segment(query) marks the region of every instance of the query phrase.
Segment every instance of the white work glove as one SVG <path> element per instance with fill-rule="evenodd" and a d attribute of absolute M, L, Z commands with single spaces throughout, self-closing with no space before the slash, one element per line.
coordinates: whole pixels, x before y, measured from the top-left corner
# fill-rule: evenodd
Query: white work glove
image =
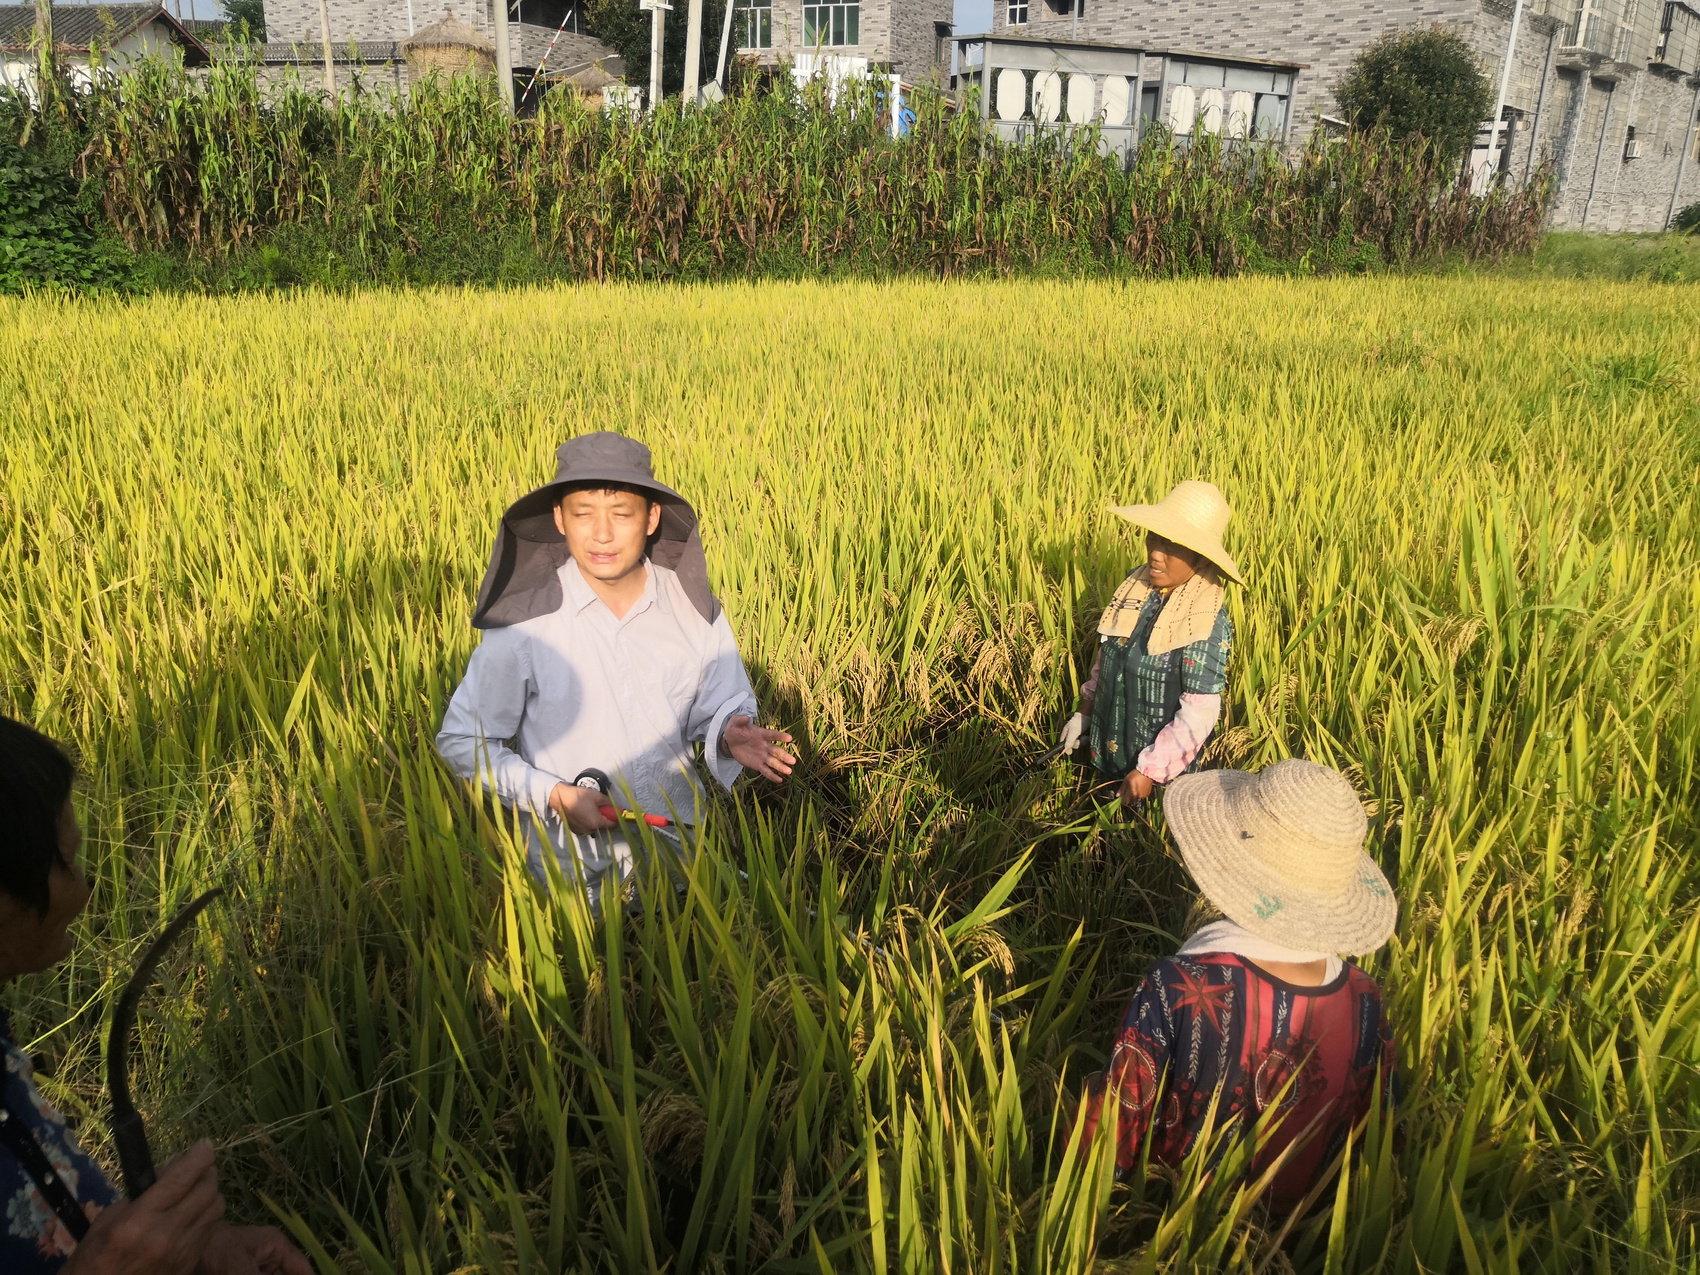
<path fill-rule="evenodd" d="M 1073 754 L 1080 745 L 1086 728 L 1087 720 L 1084 713 L 1077 712 L 1064 724 L 1059 741 L 1063 755 Z"/>

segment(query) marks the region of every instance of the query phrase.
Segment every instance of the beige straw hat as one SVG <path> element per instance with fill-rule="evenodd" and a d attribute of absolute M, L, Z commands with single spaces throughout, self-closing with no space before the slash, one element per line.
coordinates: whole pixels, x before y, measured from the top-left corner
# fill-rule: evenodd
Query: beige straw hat
<path fill-rule="evenodd" d="M 1111 507 L 1111 512 L 1137 525 L 1153 531 L 1175 543 L 1202 555 L 1237 582 L 1244 583 L 1236 564 L 1222 544 L 1221 535 L 1233 513 L 1220 490 L 1210 482 L 1182 481 L 1158 504 Z"/>
<path fill-rule="evenodd" d="M 1183 776 L 1170 784 L 1162 807 L 1183 859 L 1205 896 L 1228 918 L 1256 936 L 1296 949 L 1352 955 L 1374 951 L 1392 935 L 1398 904 L 1385 876 L 1363 849 L 1368 827 L 1364 810 L 1349 782 L 1337 772 L 1302 759 L 1280 761 L 1255 774 L 1227 769 Z"/>

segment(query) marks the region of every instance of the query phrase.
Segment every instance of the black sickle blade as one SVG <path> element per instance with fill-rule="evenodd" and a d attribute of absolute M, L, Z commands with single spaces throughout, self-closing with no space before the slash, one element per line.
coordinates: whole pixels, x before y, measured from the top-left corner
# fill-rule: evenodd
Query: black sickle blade
<path fill-rule="evenodd" d="M 190 926 L 203 909 L 225 891 L 217 886 L 185 905 L 149 945 L 117 1001 L 112 1014 L 107 1045 L 108 1087 L 112 1104 L 111 1125 L 128 1197 L 134 1200 L 154 1184 L 155 1172 L 141 1117 L 131 1100 L 128 1072 L 128 1052 L 139 1001 L 164 953 Z"/>
<path fill-rule="evenodd" d="M 1059 743 L 1028 763 L 1020 773 L 1024 776 L 1034 774 L 1046 768 L 1059 757 L 1063 755 L 1064 747 L 1063 743 Z"/>

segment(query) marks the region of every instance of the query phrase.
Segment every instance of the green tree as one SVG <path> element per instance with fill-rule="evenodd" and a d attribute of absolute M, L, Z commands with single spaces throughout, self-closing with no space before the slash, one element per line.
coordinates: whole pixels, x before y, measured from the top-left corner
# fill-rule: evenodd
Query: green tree
<path fill-rule="evenodd" d="M 1493 109 L 1494 90 L 1473 49 L 1457 31 L 1440 26 L 1389 32 L 1363 50 L 1334 92 L 1345 118 L 1357 128 L 1386 127 L 1396 141 L 1417 135 L 1427 139 L 1449 158 L 1459 158 L 1471 145 L 1481 124 Z"/>
<path fill-rule="evenodd" d="M 230 24 L 231 37 L 238 40 L 246 39 L 263 42 L 266 38 L 266 24 L 264 10 L 264 0 L 221 0 L 221 6 Z"/>
<path fill-rule="evenodd" d="M 651 12 L 638 9 L 637 0 L 587 0 L 586 15 L 590 32 L 624 58 L 627 82 L 642 86 L 648 85 L 651 37 Z M 683 88 L 688 0 L 673 0 L 676 7 L 666 13 L 663 55 L 663 93 L 669 95 L 679 93 Z M 713 76 L 718 55 L 727 0 L 704 0 L 704 11 L 700 74 L 704 84 Z"/>

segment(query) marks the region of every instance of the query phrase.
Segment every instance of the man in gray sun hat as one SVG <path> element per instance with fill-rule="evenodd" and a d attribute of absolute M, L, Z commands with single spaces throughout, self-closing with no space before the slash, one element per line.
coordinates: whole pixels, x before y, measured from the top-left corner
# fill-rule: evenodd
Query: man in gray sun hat
<path fill-rule="evenodd" d="M 546 849 L 569 881 L 581 881 L 594 910 L 606 883 L 619 883 L 632 873 L 634 840 L 623 832 L 635 814 L 687 826 L 698 820 L 704 798 L 695 770 L 695 746 L 701 743 L 709 772 L 727 789 L 746 766 L 774 783 L 789 775 L 796 761 L 788 734 L 756 725 L 758 707 L 727 618 L 709 586 L 695 511 L 681 495 L 655 479 L 647 446 L 616 434 L 598 431 L 561 444 L 555 479 L 514 503 L 504 514 L 472 620 L 485 634 L 448 706 L 435 746 L 456 774 L 479 781 L 505 804 L 529 816 L 529 867 L 547 881 Z"/>

